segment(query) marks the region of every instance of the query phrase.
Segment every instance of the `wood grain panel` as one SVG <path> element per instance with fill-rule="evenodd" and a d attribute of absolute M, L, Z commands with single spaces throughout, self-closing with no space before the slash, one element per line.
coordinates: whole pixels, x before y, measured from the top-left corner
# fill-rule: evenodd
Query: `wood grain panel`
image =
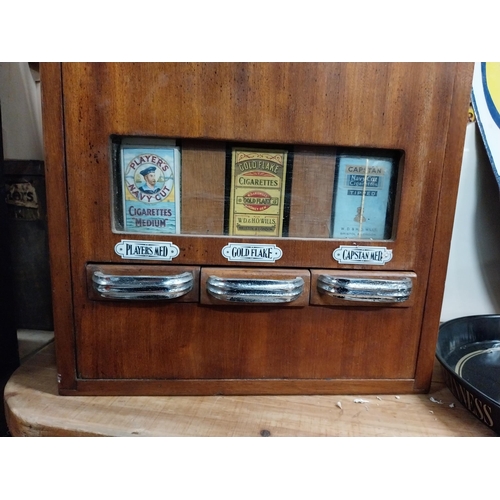
<path fill-rule="evenodd" d="M 79 311 L 77 318 L 78 329 L 77 344 L 79 355 L 79 377 L 87 379 L 141 379 L 146 378 L 167 379 L 326 378 L 413 378 L 417 350 L 420 313 L 413 308 L 343 308 L 309 307 L 304 308 L 227 306 L 220 307 L 175 303 L 162 305 L 95 302 L 86 302 L 84 311 Z"/>
<path fill-rule="evenodd" d="M 182 144 L 182 219 L 181 232 L 185 234 L 212 235 L 222 235 L 224 231 L 224 222 L 226 147 L 224 142 L 217 142 L 185 140 Z"/>
<path fill-rule="evenodd" d="M 463 150 L 467 122 L 464 118 L 461 110 L 468 106 L 470 100 L 472 64 L 457 65 L 453 90 L 453 104 L 450 114 L 450 129 L 445 149 L 445 160 L 442 175 L 440 196 L 433 242 L 433 251 L 430 264 L 428 291 L 426 299 L 422 332 L 422 338 L 416 372 L 415 390 L 428 390 L 430 386 L 432 367 L 438 333 L 450 245 L 453 228 L 454 214 L 460 176 L 461 161 Z"/>
<path fill-rule="evenodd" d="M 455 69 L 455 64 L 431 63 L 411 64 L 389 63 L 184 63 L 98 63 L 71 63 L 63 66 L 66 89 L 78 91 L 69 102 L 68 115 L 83 122 L 89 114 L 96 114 L 98 128 L 106 123 L 119 135 L 153 135 L 169 137 L 206 138 L 225 140 L 306 144 L 332 144 L 392 148 L 410 142 L 427 117 L 430 134 L 447 124 Z M 100 101 L 97 107 L 93 100 L 97 95 Z M 440 102 L 439 108 L 433 108 L 433 102 Z M 428 144 L 418 146 L 426 149 Z"/>
<path fill-rule="evenodd" d="M 73 288 L 71 270 L 70 225 L 67 208 L 68 203 L 65 146 L 64 142 L 65 136 L 63 110 L 63 89 L 61 79 L 61 65 L 56 63 L 48 63 L 41 66 L 41 80 L 46 186 L 50 267 L 53 298 L 53 309 L 54 329 L 57 333 L 55 340 L 58 357 L 58 370 L 59 386 L 62 390 L 75 388 L 76 364 L 75 339 L 75 329 L 73 313 Z"/>
<path fill-rule="evenodd" d="M 293 176 L 291 200 L 289 233 L 289 237 L 329 238 L 330 234 L 331 217 L 335 170 L 335 150 L 331 148 L 323 148 L 301 147 L 295 149 L 294 154 Z"/>

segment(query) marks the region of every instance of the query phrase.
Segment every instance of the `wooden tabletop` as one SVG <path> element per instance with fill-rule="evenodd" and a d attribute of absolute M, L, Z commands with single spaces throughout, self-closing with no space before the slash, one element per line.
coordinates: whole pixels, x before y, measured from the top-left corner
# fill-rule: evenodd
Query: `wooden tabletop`
<path fill-rule="evenodd" d="M 282 396 L 126 397 L 58 396 L 57 389 L 54 347 L 51 343 L 24 362 L 5 386 L 5 409 L 10 432 L 14 436 L 495 436 L 494 432 L 478 420 L 462 406 L 443 383 L 440 366 L 436 362 L 430 394 L 412 395 L 388 395 Z M 430 398 L 442 403 L 433 402 Z"/>

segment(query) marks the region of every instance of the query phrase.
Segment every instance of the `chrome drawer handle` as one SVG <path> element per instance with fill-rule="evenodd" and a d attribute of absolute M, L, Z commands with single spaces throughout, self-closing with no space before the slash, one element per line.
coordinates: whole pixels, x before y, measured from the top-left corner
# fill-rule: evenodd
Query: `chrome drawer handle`
<path fill-rule="evenodd" d="M 248 303 L 258 304 L 281 303 L 287 303 L 296 300 L 303 293 L 304 287 L 304 282 L 303 278 L 299 277 L 293 279 L 285 280 L 253 279 L 234 279 L 222 278 L 215 276 L 211 276 L 207 279 L 206 288 L 208 293 L 212 296 L 222 301 Z"/>
<path fill-rule="evenodd" d="M 95 271 L 92 277 L 93 287 L 102 297 L 107 298 L 129 300 L 166 300 L 180 297 L 192 290 L 194 283 L 194 277 L 192 272 L 186 272 L 178 275 L 168 276 L 125 276 L 105 274 L 99 271 Z"/>
<path fill-rule="evenodd" d="M 373 302 L 403 302 L 409 299 L 412 289 L 412 281 L 410 278 L 392 279 L 378 279 L 356 278 L 339 277 L 324 275 L 319 275 L 317 285 L 319 291 L 336 298 L 350 301 Z"/>

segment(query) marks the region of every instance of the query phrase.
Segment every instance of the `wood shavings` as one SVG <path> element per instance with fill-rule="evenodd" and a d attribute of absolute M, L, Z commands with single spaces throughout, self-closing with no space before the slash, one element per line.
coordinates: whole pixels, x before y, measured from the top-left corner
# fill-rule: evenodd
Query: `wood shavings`
<path fill-rule="evenodd" d="M 429 413 L 433 414 L 435 413 L 431 410 L 429 410 Z"/>
<path fill-rule="evenodd" d="M 452 404 L 449 404 L 450 409 L 451 408 L 455 408 L 455 404 L 454 403 L 450 403 Z"/>
<path fill-rule="evenodd" d="M 354 398 L 354 403 L 358 403 L 362 404 L 371 402 L 368 400 L 366 400 L 359 398 L 355 399 Z"/>
<path fill-rule="evenodd" d="M 381 402 L 382 398 L 378 396 L 377 396 L 376 395 L 377 400 L 380 400 Z"/>
<path fill-rule="evenodd" d="M 442 404 L 444 403 L 440 400 L 438 400 L 431 396 L 429 399 L 431 402 L 438 404 Z"/>
<path fill-rule="evenodd" d="M 336 403 L 336 406 L 340 408 L 342 411 L 342 405 L 341 401 L 340 401 Z"/>
<path fill-rule="evenodd" d="M 395 399 L 399 400 L 400 398 L 400 396 L 395 396 Z"/>

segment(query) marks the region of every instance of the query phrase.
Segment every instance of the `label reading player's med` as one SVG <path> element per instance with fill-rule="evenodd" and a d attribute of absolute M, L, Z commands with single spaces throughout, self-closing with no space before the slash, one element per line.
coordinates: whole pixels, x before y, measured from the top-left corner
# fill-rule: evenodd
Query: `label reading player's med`
<path fill-rule="evenodd" d="M 180 234 L 180 170 L 181 164 L 179 147 L 158 141 L 136 140 L 130 139 L 123 142 L 121 146 L 121 163 L 123 187 L 123 231 L 129 233 L 156 234 Z"/>

